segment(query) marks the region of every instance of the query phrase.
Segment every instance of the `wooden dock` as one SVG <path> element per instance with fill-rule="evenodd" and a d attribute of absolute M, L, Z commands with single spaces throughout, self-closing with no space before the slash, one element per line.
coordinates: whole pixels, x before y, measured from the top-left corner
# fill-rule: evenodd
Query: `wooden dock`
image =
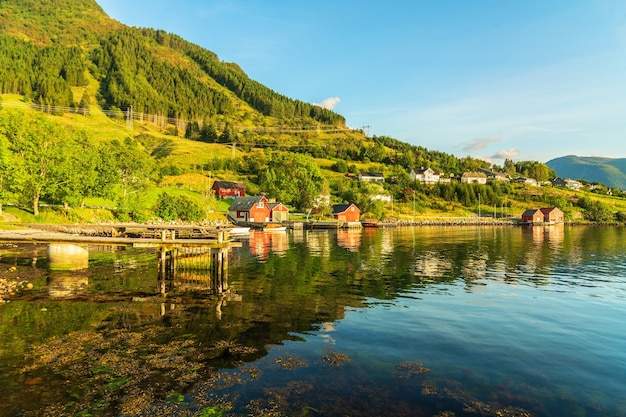
<path fill-rule="evenodd" d="M 80 245 L 87 245 L 92 244 L 99 245 L 145 247 L 162 247 L 166 246 L 170 248 L 191 247 L 200 247 L 217 248 L 227 246 L 237 246 L 241 244 L 231 241 L 228 229 L 213 228 L 210 230 L 193 226 L 119 224 L 97 226 L 87 225 L 83 226 L 75 225 L 30 225 L 34 229 L 6 230 L 0 231 L 0 242 L 29 243 L 64 243 Z"/>

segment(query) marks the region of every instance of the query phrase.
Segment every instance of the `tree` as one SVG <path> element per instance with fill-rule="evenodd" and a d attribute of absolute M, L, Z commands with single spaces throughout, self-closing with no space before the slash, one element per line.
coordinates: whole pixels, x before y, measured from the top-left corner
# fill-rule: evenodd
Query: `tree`
<path fill-rule="evenodd" d="M 27 113 L 19 111 L 11 111 L 3 114 L 0 118 L 0 133 L 8 139 L 10 149 L 14 154 L 17 164 L 21 166 L 22 172 L 20 184 L 15 184 L 22 187 L 22 196 L 32 204 L 34 216 L 39 214 L 39 202 L 43 196 L 52 194 L 54 190 L 63 180 L 61 174 L 68 158 L 67 145 L 71 140 L 67 131 L 50 121 L 41 113 Z"/>
<path fill-rule="evenodd" d="M 19 171 L 19 167 L 16 162 L 14 156 L 10 150 L 8 141 L 4 135 L 0 134 L 0 218 L 3 213 L 3 204 L 7 202 L 14 194 L 12 191 L 16 189 L 15 184 L 16 178 L 20 178 Z"/>
<path fill-rule="evenodd" d="M 322 189 L 325 180 L 319 168 L 312 157 L 300 154 L 284 153 L 273 156 L 271 160 L 267 162 L 267 168 L 261 177 L 262 186 L 268 191 L 271 196 L 275 197 L 281 202 L 294 205 L 299 210 L 305 210 L 312 207 L 315 200 L 319 195 Z"/>
<path fill-rule="evenodd" d="M 154 161 L 143 148 L 130 138 L 127 137 L 123 143 L 115 140 L 105 146 L 104 151 L 109 162 L 114 169 L 110 174 L 120 186 L 120 194 L 117 199 L 118 203 L 118 214 L 124 218 L 128 217 L 134 220 L 138 220 L 143 202 L 144 191 L 150 186 L 152 175 L 155 169 L 155 165 Z"/>

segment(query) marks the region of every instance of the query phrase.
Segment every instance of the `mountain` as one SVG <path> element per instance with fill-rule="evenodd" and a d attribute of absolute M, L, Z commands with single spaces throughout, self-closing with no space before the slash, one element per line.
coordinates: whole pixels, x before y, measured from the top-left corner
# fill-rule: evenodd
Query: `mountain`
<path fill-rule="evenodd" d="M 156 29 L 128 27 L 110 18 L 94 0 L 0 0 L 0 94 L 14 94 L 24 96 L 33 103 L 48 107 L 53 112 L 65 112 L 64 108 L 87 108 L 96 104 L 105 109 L 126 111 L 130 107 L 134 113 L 154 115 L 155 120 L 167 121 L 173 119 L 220 126 L 253 124 L 258 126 L 303 127 L 324 126 L 345 127 L 345 119 L 340 115 L 323 108 L 286 97 L 251 79 L 236 64 L 223 62 L 212 52 L 172 34 Z"/>
<path fill-rule="evenodd" d="M 626 158 L 615 159 L 600 157 L 582 157 L 570 155 L 549 160 L 546 164 L 555 171 L 559 177 L 598 182 L 613 187 L 619 188 L 623 190 L 626 189 Z"/>

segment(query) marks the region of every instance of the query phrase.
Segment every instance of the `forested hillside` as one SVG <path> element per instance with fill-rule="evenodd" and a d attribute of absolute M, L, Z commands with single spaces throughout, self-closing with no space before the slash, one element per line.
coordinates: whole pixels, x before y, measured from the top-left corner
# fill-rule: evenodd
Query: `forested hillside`
<path fill-rule="evenodd" d="M 44 1 L 3 0 L 0 4 L 0 14 L 2 21 L 0 58 L 1 94 L 22 94 L 41 104 L 63 107 L 85 106 L 88 102 L 88 96 L 76 103 L 72 98 L 71 87 L 86 86 L 85 69 L 100 83 L 96 96 L 99 105 L 109 108 L 114 107 L 124 110 L 132 106 L 134 112 L 156 114 L 165 118 L 180 118 L 197 122 L 241 120 L 245 111 L 235 98 L 239 99 L 256 112 L 295 125 L 314 123 L 345 127 L 345 119 L 332 111 L 285 97 L 252 80 L 236 65 L 222 62 L 211 52 L 190 43 L 177 36 L 157 30 L 125 27 L 107 17 L 99 6 L 93 1 L 62 0 Z"/>
<path fill-rule="evenodd" d="M 547 162 L 546 164 L 556 171 L 559 176 L 566 178 L 570 178 L 580 180 L 586 180 L 590 182 L 597 182 L 621 189 L 626 190 L 626 159 L 616 159 L 596 157 L 582 157 L 570 155 L 554 159 Z"/>
<path fill-rule="evenodd" d="M 559 191 L 509 183 L 461 184 L 457 180 L 427 187 L 408 178 L 412 168 L 431 167 L 449 178 L 459 178 L 463 172 L 490 169 L 504 172 L 512 178 L 522 176 L 544 181 L 556 174 L 550 167 L 537 161 L 506 161 L 502 168 L 470 157 L 463 158 L 409 144 L 387 136 L 368 137 L 363 131 L 348 129 L 343 115 L 279 94 L 247 76 L 237 64 L 222 62 L 215 54 L 176 35 L 152 28 L 130 28 L 109 18 L 93 0 L 0 0 L 0 205 L 16 204 L 38 215 L 41 202 L 61 207 L 64 216 L 75 216 L 83 205 L 104 207 L 108 214 L 94 214 L 95 218 L 143 220 L 150 218 L 199 220 L 213 213 L 223 213 L 228 203 L 217 201 L 208 191 L 214 179 L 244 181 L 249 194 L 265 193 L 298 211 L 328 214 L 328 207 L 317 204 L 319 195 L 330 196 L 330 203 L 355 202 L 367 216 L 378 218 L 424 215 L 463 216 L 482 215 L 515 217 L 529 205 L 558 205 L 572 218 L 583 217 L 582 211 L 597 213 L 587 218 L 606 220 L 625 210 L 615 199 L 595 205 L 597 199 Z M 358 171 L 380 171 L 386 179 L 384 185 L 355 181 Z"/>

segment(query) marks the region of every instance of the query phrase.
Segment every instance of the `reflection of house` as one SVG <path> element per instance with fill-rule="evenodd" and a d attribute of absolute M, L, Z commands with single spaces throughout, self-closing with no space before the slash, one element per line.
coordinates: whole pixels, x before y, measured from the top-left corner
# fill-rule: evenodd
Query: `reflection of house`
<path fill-rule="evenodd" d="M 337 241 L 338 245 L 342 247 L 347 249 L 352 252 L 356 252 L 360 246 L 361 242 L 361 233 L 362 233 L 360 229 L 345 229 L 343 230 L 337 230 Z"/>
<path fill-rule="evenodd" d="M 461 177 L 461 182 L 464 183 L 471 183 L 486 184 L 487 180 L 487 176 L 483 173 L 479 172 L 464 172 Z"/>
<path fill-rule="evenodd" d="M 385 182 L 384 175 L 380 172 L 369 172 L 361 171 L 358 177 L 359 181 L 370 182 Z"/>
<path fill-rule="evenodd" d="M 353 204 L 341 204 L 332 206 L 332 214 L 335 219 L 346 222 L 358 222 L 360 218 L 360 210 Z"/>
<path fill-rule="evenodd" d="M 270 222 L 270 210 L 266 196 L 248 196 L 246 197 L 236 197 L 232 204 L 230 206 L 228 210 L 229 215 L 232 219 L 249 222 Z"/>
<path fill-rule="evenodd" d="M 529 209 L 525 211 L 522 215 L 522 222 L 527 223 L 562 223 L 564 220 L 564 216 L 563 212 L 559 209 L 555 207 L 551 207 L 549 208 L 533 209 Z"/>
<path fill-rule="evenodd" d="M 411 180 L 426 184 L 431 184 L 438 183 L 442 174 L 439 172 L 431 168 L 425 168 L 423 167 L 418 169 L 412 169 L 410 173 Z"/>
<path fill-rule="evenodd" d="M 219 181 L 215 181 L 212 187 L 216 194 L 219 198 L 234 197 L 241 197 L 246 195 L 245 185 L 240 182 L 223 181 L 217 180 Z"/>
<path fill-rule="evenodd" d="M 289 217 L 289 212 L 288 208 L 281 203 L 268 203 L 270 211 L 270 220 L 274 222 L 278 222 L 287 221 Z"/>

